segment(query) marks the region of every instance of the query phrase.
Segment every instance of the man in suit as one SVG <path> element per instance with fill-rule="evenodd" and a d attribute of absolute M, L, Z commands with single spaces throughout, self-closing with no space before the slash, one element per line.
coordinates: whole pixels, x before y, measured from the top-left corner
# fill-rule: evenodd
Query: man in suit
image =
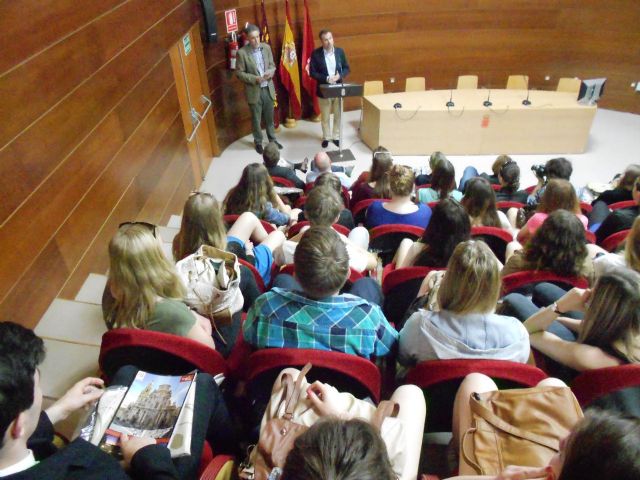
<path fill-rule="evenodd" d="M 345 77 L 351 72 L 343 49 L 334 46 L 334 41 L 330 30 L 322 30 L 319 35 L 323 46 L 313 50 L 310 61 L 310 74 L 317 82 L 317 92 L 319 104 L 321 111 L 321 121 L 323 134 L 322 147 L 326 148 L 330 140 L 339 147 L 340 117 L 339 98 L 323 98 L 320 89 L 320 85 L 342 83 Z M 333 129 L 330 128 L 330 117 L 333 113 Z"/>
<path fill-rule="evenodd" d="M 271 177 L 280 177 L 291 181 L 296 188 L 305 189 L 305 182 L 297 176 L 293 168 L 278 165 L 280 158 L 280 153 L 275 143 L 270 142 L 264 149 L 263 158 L 263 162 Z"/>
<path fill-rule="evenodd" d="M 276 95 L 273 80 L 276 68 L 270 46 L 260 41 L 260 30 L 256 25 L 248 24 L 244 30 L 249 43 L 238 50 L 236 72 L 237 76 L 245 85 L 245 92 L 251 113 L 252 121 L 252 128 L 256 152 L 263 154 L 261 120 L 264 119 L 268 140 L 275 143 L 281 149 L 282 145 L 276 141 L 276 137 L 274 125 L 274 103 Z"/>

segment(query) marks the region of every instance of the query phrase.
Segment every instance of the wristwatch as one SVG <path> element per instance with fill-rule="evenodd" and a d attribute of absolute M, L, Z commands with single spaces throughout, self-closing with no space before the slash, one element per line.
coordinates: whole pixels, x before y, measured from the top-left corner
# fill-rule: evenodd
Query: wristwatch
<path fill-rule="evenodd" d="M 563 315 L 565 312 L 560 311 L 557 302 L 555 302 L 550 306 L 552 310 L 552 311 L 558 315 Z"/>

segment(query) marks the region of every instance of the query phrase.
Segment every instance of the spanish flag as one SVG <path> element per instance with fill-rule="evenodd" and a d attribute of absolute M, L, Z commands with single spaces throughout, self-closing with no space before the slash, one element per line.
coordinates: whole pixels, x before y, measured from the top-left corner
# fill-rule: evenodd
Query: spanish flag
<path fill-rule="evenodd" d="M 285 0 L 286 16 L 286 22 L 279 69 L 281 81 L 283 85 L 289 93 L 289 100 L 291 112 L 295 119 L 301 118 L 301 106 L 300 77 L 295 42 L 291 25 L 288 0 Z"/>

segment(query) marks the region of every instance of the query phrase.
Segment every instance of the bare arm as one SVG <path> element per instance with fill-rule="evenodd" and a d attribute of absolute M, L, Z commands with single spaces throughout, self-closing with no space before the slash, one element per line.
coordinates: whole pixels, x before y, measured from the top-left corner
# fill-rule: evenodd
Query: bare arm
<path fill-rule="evenodd" d="M 559 317 L 557 320 L 563 325 L 569 329 L 570 330 L 576 333 L 580 333 L 582 328 L 582 320 L 565 317 Z"/>
<path fill-rule="evenodd" d="M 600 348 L 575 342 L 568 342 L 549 332 L 539 332 L 530 335 L 530 340 L 531 346 L 554 360 L 575 370 L 582 371 L 591 369 L 602 368 L 619 365 L 620 361 L 614 357 L 605 353 Z"/>
<path fill-rule="evenodd" d="M 187 333 L 186 337 L 192 340 L 194 340 L 207 346 L 215 350 L 215 344 L 212 337 L 212 329 L 210 321 L 206 318 L 192 311 L 196 321 L 192 328 Z"/>

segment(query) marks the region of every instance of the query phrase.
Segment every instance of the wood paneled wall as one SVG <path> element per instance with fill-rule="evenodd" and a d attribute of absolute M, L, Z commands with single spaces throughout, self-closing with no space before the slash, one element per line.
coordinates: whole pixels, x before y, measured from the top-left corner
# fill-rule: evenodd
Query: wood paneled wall
<path fill-rule="evenodd" d="M 33 327 L 55 296 L 73 298 L 89 272 L 106 272 L 108 265 L 107 244 L 120 222 L 137 219 L 165 224 L 171 214 L 179 212 L 193 181 L 168 50 L 200 17 L 197 3 L 192 0 L 115 0 L 89 1 L 53 0 L 44 3 L 36 0 L 0 3 L 0 189 L 2 193 L 0 208 L 0 320 L 14 320 Z"/>
<path fill-rule="evenodd" d="M 320 0 L 308 0 L 315 35 L 323 28 L 331 28 L 337 45 L 345 48 L 352 72 L 349 81 L 384 80 L 385 91 L 403 91 L 406 77 L 425 76 L 427 88 L 444 89 L 455 87 L 458 75 L 475 74 L 479 76 L 479 86 L 504 88 L 508 74 L 528 74 L 532 89 L 555 89 L 559 78 L 576 76 L 582 78 L 609 77 L 605 94 L 599 105 L 604 108 L 640 113 L 640 94 L 633 91 L 629 84 L 640 80 L 640 3 L 636 0 L 616 0 L 609 2 L 594 0 L 541 0 L 536 2 L 515 0 Z M 249 113 L 244 103 L 241 85 L 225 69 L 222 45 L 205 47 L 221 147 L 250 132 Z M 259 0 L 222 0 L 214 2 L 219 10 L 218 23 L 221 36 L 224 31 L 223 9 L 236 7 L 240 24 L 261 21 Z M 279 57 L 284 21 L 284 0 L 265 0 L 276 61 Z M 300 54 L 303 14 L 303 0 L 289 0 Z M 359 108 L 359 101 L 347 101 L 346 109 Z"/>
<path fill-rule="evenodd" d="M 168 50 L 201 17 L 200 0 L 49 0 L 21 0 L 0 2 L 0 273 L 0 320 L 15 320 L 33 326 L 56 295 L 72 298 L 89 272 L 104 272 L 108 266 L 106 245 L 119 222 L 136 218 L 162 223 L 179 210 L 193 183 Z M 640 3 L 636 0 L 541 0 L 537 2 L 503 0 L 308 0 L 315 33 L 326 26 L 332 29 L 338 45 L 345 48 L 352 68 L 351 82 L 382 78 L 386 91 L 403 91 L 406 76 L 427 76 L 427 88 L 451 88 L 460 74 L 478 74 L 482 86 L 500 88 L 509 74 L 528 73 L 532 88 L 553 89 L 561 76 L 610 78 L 600 106 L 640 114 L 640 97 L 628 85 L 640 79 Z M 226 68 L 224 41 L 205 46 L 205 59 L 221 149 L 250 131 L 249 113 L 241 84 Z M 240 24 L 261 19 L 259 0 L 214 0 L 221 39 L 224 35 L 224 9 L 237 8 Z M 284 21 L 283 0 L 266 0 L 275 55 L 278 59 Z M 290 0 L 294 25 L 300 45 L 303 14 L 303 0 Z M 360 103 L 350 100 L 346 108 L 356 108 Z"/>

